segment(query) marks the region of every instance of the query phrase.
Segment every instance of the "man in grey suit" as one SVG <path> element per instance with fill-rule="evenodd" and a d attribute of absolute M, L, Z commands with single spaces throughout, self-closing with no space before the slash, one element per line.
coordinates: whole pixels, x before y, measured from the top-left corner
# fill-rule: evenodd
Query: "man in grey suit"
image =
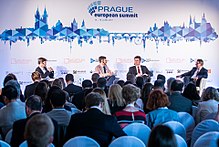
<path fill-rule="evenodd" d="M 135 56 L 134 59 L 134 66 L 130 67 L 128 73 L 128 74 L 132 74 L 136 76 L 136 77 L 145 75 L 150 77 L 153 76 L 152 72 L 150 72 L 146 66 L 142 65 L 140 65 L 141 63 L 141 57 L 139 56 Z"/>

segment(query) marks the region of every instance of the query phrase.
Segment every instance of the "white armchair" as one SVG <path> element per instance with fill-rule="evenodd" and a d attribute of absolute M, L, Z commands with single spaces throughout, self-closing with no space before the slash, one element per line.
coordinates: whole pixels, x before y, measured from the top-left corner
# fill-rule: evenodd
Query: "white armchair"
<path fill-rule="evenodd" d="M 200 86 L 195 88 L 197 89 L 197 92 L 198 90 L 200 97 L 202 94 L 202 93 L 206 86 L 207 79 L 206 78 L 202 78 L 200 82 Z"/>

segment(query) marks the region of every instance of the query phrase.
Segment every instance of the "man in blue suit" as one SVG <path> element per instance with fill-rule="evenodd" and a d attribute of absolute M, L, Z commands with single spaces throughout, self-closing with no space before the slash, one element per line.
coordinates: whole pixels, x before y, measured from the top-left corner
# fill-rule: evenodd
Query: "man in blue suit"
<path fill-rule="evenodd" d="M 200 86 L 200 82 L 202 78 L 207 78 L 208 76 L 208 70 L 203 67 L 204 63 L 202 59 L 197 59 L 196 64 L 195 63 L 196 67 L 193 67 L 192 70 L 189 71 L 185 73 L 175 77 L 180 78 L 184 77 L 184 82 L 186 86 L 189 82 L 193 82 L 198 87 Z"/>

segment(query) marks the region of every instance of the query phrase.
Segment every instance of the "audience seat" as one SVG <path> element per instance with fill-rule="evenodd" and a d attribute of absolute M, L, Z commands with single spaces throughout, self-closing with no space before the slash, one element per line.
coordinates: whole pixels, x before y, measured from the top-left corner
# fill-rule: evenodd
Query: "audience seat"
<path fill-rule="evenodd" d="M 140 123 L 134 123 L 127 125 L 124 129 L 123 127 L 123 131 L 129 136 L 134 136 L 138 138 L 142 141 L 143 141 L 145 145 L 147 145 L 151 130 L 147 125 Z"/>
<path fill-rule="evenodd" d="M 202 78 L 200 82 L 200 86 L 195 88 L 198 90 L 196 91 L 198 91 L 200 96 L 201 96 L 206 86 L 207 79 L 206 78 Z"/>
<path fill-rule="evenodd" d="M 73 147 L 71 146 L 78 147 L 100 147 L 100 145 L 93 139 L 89 137 L 85 136 L 78 136 L 73 138 L 72 138 L 66 142 L 63 146 L 64 147 Z"/>
<path fill-rule="evenodd" d="M 217 121 L 210 119 L 206 119 L 208 120 L 204 120 L 202 121 L 198 124 L 197 125 L 194 129 L 192 133 L 191 144 L 191 146 L 193 146 L 197 139 L 202 135 L 208 132 L 213 131 L 219 131 L 219 125 Z"/>
<path fill-rule="evenodd" d="M 0 140 L 0 147 L 10 147 L 10 145 L 6 142 L 2 140 Z"/>
<path fill-rule="evenodd" d="M 208 132 L 200 136 L 195 143 L 193 147 L 202 147 L 200 146 L 207 147 L 218 147 L 217 140 L 218 142 L 219 136 L 219 132 L 213 131 L 212 132 Z"/>
<path fill-rule="evenodd" d="M 186 142 L 180 135 L 176 134 L 174 134 L 176 139 L 177 145 L 177 147 L 187 147 L 187 143 Z"/>
<path fill-rule="evenodd" d="M 189 113 L 185 112 L 178 112 L 178 115 L 180 119 L 180 123 L 183 124 L 184 128 L 185 126 L 186 134 L 186 142 L 189 142 L 191 138 L 192 132 L 195 126 L 195 121 L 193 117 L 193 115 L 192 117 Z"/>
<path fill-rule="evenodd" d="M 193 118 L 195 118 L 198 108 L 197 106 L 192 106 L 192 114 Z"/>
<path fill-rule="evenodd" d="M 28 147 L 27 141 L 26 140 L 20 144 L 19 147 Z M 52 143 L 47 146 L 49 147 L 55 147 Z"/>
<path fill-rule="evenodd" d="M 186 142 L 186 132 L 185 128 L 180 122 L 174 121 L 169 121 L 167 122 L 166 122 L 162 125 L 165 125 L 169 127 L 173 130 L 174 133 L 180 135 Z"/>
<path fill-rule="evenodd" d="M 109 147 L 146 147 L 144 143 L 139 139 L 137 137 L 131 136 L 124 136 L 120 137 L 114 140 L 110 143 Z"/>

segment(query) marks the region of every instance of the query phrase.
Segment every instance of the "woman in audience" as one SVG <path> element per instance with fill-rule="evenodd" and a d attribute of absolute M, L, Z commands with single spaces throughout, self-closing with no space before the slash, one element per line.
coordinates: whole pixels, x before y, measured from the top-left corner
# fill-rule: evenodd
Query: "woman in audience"
<path fill-rule="evenodd" d="M 103 89 L 96 87 L 98 88 L 93 89 L 92 91 L 100 94 L 103 98 L 104 99 L 103 112 L 104 113 L 108 115 L 111 115 L 110 109 L 106 95 L 107 94 L 103 91 L 105 90 L 101 90 Z"/>
<path fill-rule="evenodd" d="M 146 121 L 145 113 L 141 111 L 137 108 L 136 109 L 135 105 L 134 105 L 136 101 L 141 95 L 140 89 L 132 84 L 127 84 L 129 85 L 125 85 L 122 90 L 122 95 L 125 100 L 126 104 L 127 104 L 125 108 L 122 110 L 115 113 L 115 115 L 117 118 L 118 122 L 122 128 L 129 124 L 133 122 L 136 122 L 145 123 Z"/>
<path fill-rule="evenodd" d="M 112 114 L 125 108 L 125 101 L 123 97 L 122 96 L 122 88 L 121 86 L 117 84 L 112 84 L 114 85 L 111 85 L 108 92 L 109 104 L 110 109 L 111 113 Z"/>
<path fill-rule="evenodd" d="M 164 123 L 168 121 L 179 121 L 179 118 L 177 112 L 169 109 L 167 107 L 170 103 L 168 97 L 163 91 L 159 90 L 155 90 L 150 93 L 146 107 L 147 109 L 152 110 L 152 111 L 147 114 L 146 119 L 146 124 L 151 128 L 155 127 L 156 125 Z"/>
<path fill-rule="evenodd" d="M 196 123 L 198 123 L 202 121 L 208 114 L 212 113 L 216 113 L 218 109 L 219 99 L 219 94 L 217 90 L 218 89 L 216 89 L 212 87 L 208 87 L 203 93 L 201 97 L 202 100 L 203 101 L 198 103 L 198 109 L 195 117 Z"/>
<path fill-rule="evenodd" d="M 45 101 L 47 96 L 48 91 L 48 87 L 47 83 L 40 81 L 37 85 L 35 89 L 35 90 L 34 94 L 40 97 L 41 97 L 41 98 L 43 105 L 45 105 Z"/>
<path fill-rule="evenodd" d="M 187 98 L 191 100 L 193 105 L 196 106 L 197 106 L 199 101 L 200 101 L 200 97 L 196 88 L 196 85 L 192 83 L 189 83 L 185 88 L 182 95 Z"/>
<path fill-rule="evenodd" d="M 149 82 L 147 82 L 144 86 L 141 93 L 143 94 L 141 94 L 141 98 L 142 100 L 144 105 L 143 109 L 145 113 L 148 113 L 150 110 L 147 109 L 146 106 L 148 99 L 148 97 L 153 88 L 153 84 Z"/>
<path fill-rule="evenodd" d="M 176 139 L 172 130 L 167 126 L 161 125 L 159 125 L 152 129 L 152 130 L 150 134 L 148 143 L 147 147 L 177 147 L 177 144 Z"/>

